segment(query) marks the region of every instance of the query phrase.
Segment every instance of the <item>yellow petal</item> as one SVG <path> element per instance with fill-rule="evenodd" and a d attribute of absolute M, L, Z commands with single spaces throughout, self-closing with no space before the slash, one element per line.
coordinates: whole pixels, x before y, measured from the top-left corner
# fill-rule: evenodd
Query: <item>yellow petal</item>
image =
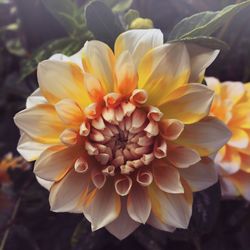
<path fill-rule="evenodd" d="M 78 104 L 74 101 L 69 99 L 63 99 L 55 105 L 55 109 L 56 109 L 58 115 L 64 124 L 71 127 L 72 128 L 76 127 L 78 130 L 80 126 L 84 119 L 84 115 L 81 109 Z"/>
<path fill-rule="evenodd" d="M 248 155 L 250 155 L 250 130 L 245 130 L 245 131 L 248 135 L 249 142 L 247 146 L 248 147 L 243 148 L 239 148 L 237 149 L 238 151 Z"/>
<path fill-rule="evenodd" d="M 247 154 L 240 153 L 241 161 L 241 167 L 240 165 L 241 170 L 246 171 L 244 172 L 250 173 L 250 155 L 245 155 Z"/>
<path fill-rule="evenodd" d="M 243 130 L 241 129 L 235 128 L 231 128 L 232 136 L 230 140 L 228 141 L 228 145 L 229 145 L 236 148 L 246 148 L 248 146 L 249 140 L 248 134 Z"/>
<path fill-rule="evenodd" d="M 240 155 L 238 151 L 231 147 L 227 146 L 226 149 L 223 159 L 218 162 L 219 165 L 223 171 L 224 172 L 227 174 L 231 174 L 235 173 L 240 169 L 241 163 L 241 159 Z"/>
<path fill-rule="evenodd" d="M 103 100 L 103 96 L 105 95 L 105 92 L 101 84 L 93 75 L 86 73 L 84 75 L 84 83 L 90 97 L 94 102 L 99 102 Z"/>
<path fill-rule="evenodd" d="M 221 84 L 217 78 L 213 77 L 207 77 L 205 78 L 206 82 L 206 83 L 209 89 L 213 90 L 216 95 L 219 95 L 220 94 Z"/>
<path fill-rule="evenodd" d="M 183 86 L 174 91 L 172 95 L 170 95 L 171 100 L 158 107 L 164 114 L 164 118 L 171 119 L 176 119 L 181 121 L 186 124 L 188 124 L 196 122 L 207 116 L 209 113 L 210 109 L 213 99 L 213 92 L 205 86 L 200 84 L 190 84 Z"/>
<path fill-rule="evenodd" d="M 84 107 L 90 103 L 90 99 L 86 90 L 83 83 L 84 79 L 83 72 L 81 68 L 75 64 L 71 62 L 66 62 L 50 60 L 46 60 L 38 64 L 38 69 L 37 73 L 40 89 L 42 94 L 50 103 L 54 104 L 63 99 L 71 99 L 75 101 L 80 105 Z"/>
<path fill-rule="evenodd" d="M 129 51 L 131 54 L 133 58 L 135 64 L 137 67 L 142 58 L 147 52 L 153 48 L 163 44 L 163 35 L 161 31 L 157 29 L 149 29 L 141 30 L 143 29 L 139 30 L 130 30 L 120 34 L 116 40 L 115 45 L 115 56 L 118 57 L 125 51 Z"/>
<path fill-rule="evenodd" d="M 234 105 L 232 112 L 232 117 L 228 124 L 231 127 L 237 127 L 243 129 L 250 129 L 250 98 L 248 102 L 240 103 L 236 105 Z"/>
<path fill-rule="evenodd" d="M 114 88 L 115 82 L 114 68 L 115 60 L 114 55 L 112 51 L 105 43 L 98 41 L 93 40 L 95 41 L 89 41 L 85 43 L 83 50 L 83 58 L 82 58 L 84 69 L 87 72 L 91 74 L 97 79 L 98 79 L 102 86 L 106 94 L 107 93 L 112 92 Z"/>
<path fill-rule="evenodd" d="M 250 176 L 249 174 L 242 171 L 239 171 L 233 175 L 227 176 L 227 178 L 231 181 L 238 191 L 246 200 L 250 201 Z"/>
<path fill-rule="evenodd" d="M 115 70 L 117 79 L 117 84 L 116 88 L 118 92 L 124 95 L 128 95 L 132 93 L 133 91 L 137 86 L 138 76 L 136 68 L 131 55 L 128 51 L 123 51 L 125 52 L 121 53 L 116 62 Z"/>
<path fill-rule="evenodd" d="M 148 93 L 149 96 L 148 103 L 154 106 L 158 106 L 166 101 L 166 99 L 170 93 L 179 87 L 187 83 L 189 78 L 190 72 L 189 56 L 186 48 L 184 44 L 178 43 L 173 44 L 166 44 L 153 49 L 146 54 L 143 58 L 138 68 L 139 80 L 138 87 L 145 89 Z"/>
<path fill-rule="evenodd" d="M 47 104 L 41 104 L 31 108 L 23 110 L 15 115 L 14 120 L 17 126 L 24 132 L 29 136 L 38 142 L 51 144 L 55 144 L 60 143 L 59 136 L 64 129 L 65 128 L 58 116 L 55 109 L 53 105 Z"/>
<path fill-rule="evenodd" d="M 223 82 L 221 86 L 221 95 L 222 99 L 227 100 L 229 100 L 231 104 L 236 104 L 243 96 L 245 91 L 244 86 L 241 82 Z"/>

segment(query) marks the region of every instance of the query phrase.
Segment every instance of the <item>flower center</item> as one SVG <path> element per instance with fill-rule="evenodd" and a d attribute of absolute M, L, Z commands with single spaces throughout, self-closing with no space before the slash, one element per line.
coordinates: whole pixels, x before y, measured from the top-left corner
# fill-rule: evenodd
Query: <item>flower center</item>
<path fill-rule="evenodd" d="M 103 166 L 102 172 L 110 175 L 114 175 L 118 173 L 123 174 L 128 174 L 143 166 L 148 165 L 153 161 L 156 156 L 159 143 L 157 139 L 159 132 L 158 122 L 157 121 L 155 112 L 153 112 L 148 108 L 137 107 L 129 101 L 122 102 L 116 107 L 103 107 L 101 113 L 97 118 L 89 120 L 89 132 L 86 137 L 85 148 L 89 155 L 94 156 L 97 161 Z"/>

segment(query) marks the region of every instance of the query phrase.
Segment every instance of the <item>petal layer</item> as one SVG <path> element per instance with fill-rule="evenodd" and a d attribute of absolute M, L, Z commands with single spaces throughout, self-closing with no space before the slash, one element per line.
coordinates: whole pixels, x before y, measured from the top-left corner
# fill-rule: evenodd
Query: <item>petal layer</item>
<path fill-rule="evenodd" d="M 73 168 L 72 170 L 68 172 L 62 180 L 53 184 L 50 190 L 49 203 L 50 201 L 51 210 L 55 212 L 64 212 L 81 213 L 83 209 L 83 203 L 86 193 L 87 188 L 89 184 L 89 176 L 77 173 Z"/>
<path fill-rule="evenodd" d="M 90 102 L 90 99 L 86 90 L 84 86 L 84 78 L 82 69 L 74 63 L 51 60 L 46 60 L 38 64 L 38 68 L 37 75 L 39 84 L 41 92 L 46 99 L 51 103 L 54 104 L 63 99 L 71 99 L 75 101 L 83 107 L 87 106 Z"/>
<path fill-rule="evenodd" d="M 20 112 L 15 115 L 14 120 L 19 129 L 38 142 L 52 144 L 60 143 L 59 136 L 64 129 L 64 127 L 56 112 L 55 107 L 49 104 L 40 104 L 38 105 L 24 110 Z"/>
<path fill-rule="evenodd" d="M 138 87 L 144 89 L 148 92 L 149 96 L 148 102 L 154 106 L 158 106 L 166 101 L 167 98 L 170 93 L 179 87 L 187 83 L 189 78 L 190 72 L 189 56 L 186 48 L 184 44 L 180 43 L 174 44 L 166 44 L 153 49 L 146 54 L 143 58 L 138 68 L 139 80 Z"/>
<path fill-rule="evenodd" d="M 140 223 L 137 222 L 131 219 L 128 214 L 125 201 L 122 201 L 122 204 L 121 211 L 118 218 L 106 226 L 106 229 L 117 238 L 120 240 L 122 240 L 129 236 L 129 235 L 139 227 Z"/>
<path fill-rule="evenodd" d="M 163 44 L 163 35 L 161 31 L 157 29 L 147 29 L 143 30 L 132 30 L 125 32 L 118 36 L 115 43 L 115 56 L 117 57 L 125 51 L 129 51 L 130 52 L 132 56 L 136 66 L 138 65 L 141 60 L 142 57 L 151 49 Z"/>
<path fill-rule="evenodd" d="M 179 88 L 171 94 L 170 98 L 172 99 L 170 100 L 160 106 L 159 108 L 164 114 L 164 118 L 171 119 L 176 119 L 181 121 L 186 124 L 188 124 L 196 122 L 207 116 L 209 113 L 210 109 L 213 99 L 213 92 L 205 86 L 200 84 L 189 84 Z"/>
<path fill-rule="evenodd" d="M 49 148 L 42 153 L 39 158 L 35 163 L 34 172 L 37 176 L 43 179 L 51 181 L 57 181 L 63 178 L 68 171 L 72 168 L 74 163 L 79 156 L 80 156 L 81 152 L 80 148 L 77 146 L 68 147 L 59 145 L 55 146 L 53 146 Z"/>
<path fill-rule="evenodd" d="M 164 224 L 169 225 L 173 227 L 183 228 L 187 228 L 189 223 L 192 212 L 192 195 L 191 191 L 187 189 L 185 190 L 186 194 L 169 194 L 164 192 L 159 189 L 156 185 L 152 184 L 148 189 L 151 201 L 152 207 L 152 212 L 157 218 L 159 220 Z"/>
<path fill-rule="evenodd" d="M 92 41 L 87 41 L 84 46 L 83 51 L 83 59 L 82 57 L 83 62 L 84 70 L 89 73 L 91 74 L 98 79 L 102 86 L 102 87 L 106 93 L 112 92 L 114 88 L 115 80 L 114 68 L 115 60 L 114 55 L 111 49 L 104 43 L 99 41 L 94 40 Z"/>
<path fill-rule="evenodd" d="M 203 190 L 211 186 L 217 182 L 218 181 L 218 177 L 215 168 L 214 163 L 210 158 L 204 157 L 206 158 L 203 158 L 197 163 L 187 168 L 179 170 L 181 177 L 185 179 L 185 180 L 191 188 L 193 192 L 195 192 Z"/>
<path fill-rule="evenodd" d="M 215 152 L 221 148 L 229 139 L 231 137 L 231 133 L 227 127 L 221 121 L 216 118 L 212 117 L 207 117 L 196 123 L 185 126 L 184 130 L 180 136 L 177 140 L 178 144 L 188 147 L 190 147 L 198 152 L 202 156 L 207 156 Z"/>
<path fill-rule="evenodd" d="M 97 230 L 102 227 L 106 226 L 116 219 L 119 215 L 121 210 L 121 204 L 119 195 L 116 194 L 114 187 L 111 183 L 107 183 L 100 189 L 99 190 L 95 189 L 89 196 L 89 198 L 85 200 L 83 211 L 85 216 L 91 223 L 91 227 L 93 231 Z"/>

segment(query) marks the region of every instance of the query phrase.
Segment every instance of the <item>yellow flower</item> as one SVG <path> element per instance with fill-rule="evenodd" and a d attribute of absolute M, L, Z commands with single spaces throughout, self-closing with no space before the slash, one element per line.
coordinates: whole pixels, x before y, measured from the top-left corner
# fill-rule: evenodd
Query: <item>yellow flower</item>
<path fill-rule="evenodd" d="M 206 188 L 215 183 L 217 179 L 213 163 L 207 156 L 221 148 L 230 137 L 230 133 L 222 122 L 208 115 L 213 97 L 213 91 L 198 83 L 203 77 L 205 71 L 219 52 L 193 45 L 186 45 L 181 43 L 163 44 L 163 35 L 157 28 L 147 30 L 131 30 L 121 34 L 115 42 L 114 52 L 105 44 L 99 41 L 86 42 L 83 49 L 73 56 L 56 55 L 49 59 L 40 63 L 38 67 L 38 76 L 39 88 L 27 100 L 27 108 L 15 116 L 15 121 L 22 134 L 18 147 L 19 152 L 28 160 L 36 160 L 34 171 L 42 185 L 51 190 L 49 199 L 52 211 L 83 213 L 90 222 L 93 230 L 104 227 L 119 239 L 123 239 L 131 233 L 142 223 L 147 223 L 161 230 L 172 231 L 176 228 L 187 228 L 192 212 L 192 193 Z"/>
<path fill-rule="evenodd" d="M 235 196 L 242 195 L 245 199 L 250 200 L 250 83 L 244 84 L 240 82 L 226 82 L 220 83 L 218 79 L 211 77 L 206 79 L 209 88 L 215 91 L 215 97 L 211 109 L 211 114 L 226 123 L 232 133 L 232 137 L 225 146 L 220 149 L 215 158 L 215 161 L 218 165 L 221 182 L 222 194 L 225 196 Z"/>
<path fill-rule="evenodd" d="M 0 162 L 0 184 L 7 183 L 11 182 L 9 176 L 7 172 L 9 168 L 20 168 L 24 170 L 27 170 L 29 167 L 29 165 L 21 156 L 15 157 L 14 158 L 12 153 L 9 153 L 5 155 Z"/>

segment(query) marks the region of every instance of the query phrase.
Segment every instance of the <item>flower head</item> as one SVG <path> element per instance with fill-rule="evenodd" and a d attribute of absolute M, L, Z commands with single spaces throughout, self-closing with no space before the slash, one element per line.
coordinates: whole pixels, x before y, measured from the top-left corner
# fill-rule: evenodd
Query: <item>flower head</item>
<path fill-rule="evenodd" d="M 38 67 L 38 76 L 39 88 L 27 100 L 27 108 L 15 116 L 15 121 L 22 133 L 18 149 L 27 160 L 36 160 L 34 171 L 41 184 L 50 189 L 49 201 L 53 211 L 83 213 L 90 222 L 93 230 L 104 227 L 121 240 L 131 233 L 142 223 L 147 223 L 161 230 L 172 231 L 176 228 L 187 228 L 192 212 L 192 193 L 206 188 L 215 183 L 217 178 L 212 161 L 207 156 L 221 148 L 231 135 L 222 122 L 208 115 L 213 97 L 212 91 L 199 83 L 203 78 L 205 70 L 217 56 L 218 52 L 193 45 L 186 45 L 181 43 L 163 44 L 163 35 L 158 29 L 149 30 L 132 30 L 121 34 L 116 40 L 114 52 L 104 43 L 97 41 L 86 42 L 83 49 L 71 57 L 56 55 L 49 59 L 40 63 Z"/>
<path fill-rule="evenodd" d="M 225 146 L 220 149 L 215 158 L 215 162 L 218 164 L 218 168 L 221 179 L 222 194 L 226 196 L 236 196 L 241 195 L 248 200 L 250 200 L 249 186 L 250 180 L 250 83 L 246 84 L 239 82 L 226 82 L 220 83 L 218 79 L 211 77 L 206 79 L 209 88 L 215 91 L 215 96 L 211 110 L 211 114 L 226 123 L 232 133 L 232 136 Z"/>

